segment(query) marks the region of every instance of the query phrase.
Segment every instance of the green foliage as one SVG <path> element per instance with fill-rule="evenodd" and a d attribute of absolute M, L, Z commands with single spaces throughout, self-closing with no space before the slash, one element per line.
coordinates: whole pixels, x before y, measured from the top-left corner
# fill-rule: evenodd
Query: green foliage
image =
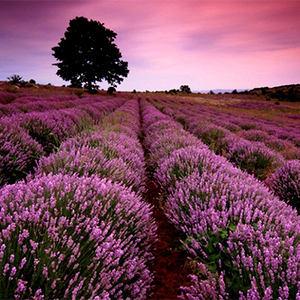
<path fill-rule="evenodd" d="M 204 131 L 200 138 L 201 138 L 202 142 L 203 142 L 208 145 L 211 150 L 216 152 L 221 153 L 222 149 L 222 144 L 221 142 L 223 137 L 224 139 L 225 135 L 225 134 L 223 130 L 216 127 L 209 127 L 208 130 Z"/>
<path fill-rule="evenodd" d="M 249 288 L 251 287 L 251 283 L 248 276 L 242 276 L 246 274 L 239 274 L 239 268 L 232 263 L 232 255 L 228 253 L 227 248 L 228 247 L 227 243 L 231 232 L 235 232 L 237 227 L 232 223 L 228 228 L 224 229 L 220 228 L 217 229 L 217 232 L 211 231 L 195 236 L 191 237 L 187 237 L 184 242 L 187 246 L 192 248 L 197 252 L 197 249 L 193 248 L 193 245 L 193 244 L 198 243 L 202 244 L 202 248 L 207 256 L 207 258 L 204 258 L 202 253 L 199 250 L 199 254 L 196 259 L 200 259 L 202 263 L 203 262 L 209 271 L 217 278 L 221 271 L 225 272 L 226 276 L 225 277 L 226 289 L 229 293 L 230 299 L 239 299 L 239 291 L 246 293 Z M 206 275 L 207 274 L 202 274 L 202 277 Z"/>
<path fill-rule="evenodd" d="M 268 174 L 273 172 L 276 168 L 275 157 L 269 154 L 258 148 L 257 149 L 251 150 L 247 149 L 243 150 L 237 150 L 232 153 L 229 158 L 230 161 L 235 163 L 239 168 L 253 175 L 260 180 L 264 180 Z"/>

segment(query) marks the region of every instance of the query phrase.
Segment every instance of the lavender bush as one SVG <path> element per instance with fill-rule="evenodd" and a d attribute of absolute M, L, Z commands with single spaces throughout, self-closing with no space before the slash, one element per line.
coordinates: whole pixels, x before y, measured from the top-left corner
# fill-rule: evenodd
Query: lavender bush
<path fill-rule="evenodd" d="M 190 175 L 178 181 L 173 191 L 166 200 L 165 208 L 167 215 L 172 222 L 188 236 L 183 245 L 193 259 L 206 265 L 206 273 L 200 268 L 199 278 L 213 278 L 218 281 L 219 275 L 224 274 L 223 287 L 219 285 L 213 286 L 213 281 L 209 283 L 211 291 L 226 298 L 226 294 L 230 295 L 230 299 L 235 299 L 247 294 L 251 288 L 251 281 L 255 278 L 259 292 L 257 299 L 262 299 L 266 288 L 272 291 L 274 298 L 281 296 L 280 287 L 287 285 L 289 289 L 289 295 L 292 299 L 298 293 L 297 283 L 299 276 L 300 266 L 298 241 L 300 236 L 299 227 L 299 218 L 292 208 L 276 198 L 258 182 L 247 175 L 241 176 L 241 171 L 233 168 L 223 166 L 215 171 L 203 169 L 202 174 L 197 170 Z M 198 295 L 202 294 L 202 288 L 197 291 Z M 291 261 L 295 262 L 293 266 L 289 265 Z"/>
<path fill-rule="evenodd" d="M 296 159 L 300 159 L 300 151 L 299 147 L 295 147 L 297 146 L 292 142 L 288 140 L 284 140 L 274 137 L 270 136 L 265 142 L 265 145 L 270 148 L 274 150 L 279 152 L 285 159 L 290 160 Z"/>
<path fill-rule="evenodd" d="M 36 160 L 38 160 L 44 153 L 41 145 L 30 137 L 24 129 L 18 126 L 12 122 L 10 118 L 2 118 L 0 121 L 0 185 L 7 183 L 13 183 L 25 177 L 33 168 L 36 164 Z"/>
<path fill-rule="evenodd" d="M 173 151 L 169 157 L 164 160 L 160 161 L 157 169 L 154 174 L 154 177 L 157 181 L 157 183 L 160 187 L 161 192 L 167 193 L 166 192 L 170 193 L 174 188 L 177 182 L 181 179 L 187 176 L 197 170 L 202 174 L 202 168 L 208 169 L 212 172 L 214 172 L 223 165 L 225 164 L 226 160 L 225 158 L 222 158 L 212 154 L 205 146 L 204 144 L 202 148 L 200 143 L 197 145 L 184 147 Z"/>
<path fill-rule="evenodd" d="M 64 298 L 75 299 L 145 299 L 146 293 L 152 283 L 153 278 L 148 269 L 147 264 L 153 259 L 149 250 L 155 239 L 156 226 L 151 215 L 151 207 L 129 189 L 105 179 L 101 180 L 97 176 L 85 177 L 70 176 L 61 174 L 51 175 L 38 177 L 27 183 L 23 182 L 6 186 L 0 190 L 1 217 L 0 226 L 0 263 L 1 281 L 0 298 L 19 299 L 60 299 Z"/>
<path fill-rule="evenodd" d="M 239 132 L 239 136 L 249 141 L 261 142 L 263 143 L 269 148 L 273 149 L 273 150 L 278 152 L 286 159 L 296 159 L 300 158 L 300 152 L 299 148 L 296 147 L 295 144 L 290 141 L 282 139 L 279 138 L 273 135 L 268 134 L 266 131 L 258 130 L 249 130 L 247 131 L 241 131 Z"/>
<path fill-rule="evenodd" d="M 21 112 L 20 110 L 13 106 L 12 105 L 10 106 L 4 104 L 0 104 L 0 118 L 2 117 L 6 117 L 14 115 L 12 114 L 17 114 Z"/>
<path fill-rule="evenodd" d="M 300 160 L 292 160 L 290 161 L 286 161 L 283 166 L 279 167 L 275 171 L 270 177 L 266 179 L 266 183 L 276 194 L 280 199 L 293 206 L 297 208 L 298 212 L 300 209 Z"/>
<path fill-rule="evenodd" d="M 140 161 L 138 156 L 131 154 L 132 161 L 130 162 L 126 161 L 126 158 L 118 157 L 112 157 L 114 155 L 114 151 L 118 151 L 118 147 L 113 148 L 111 153 L 107 147 L 106 150 L 107 156 L 101 149 L 101 147 L 76 146 L 67 147 L 67 149 L 63 143 L 61 150 L 46 157 L 41 158 L 36 169 L 36 174 L 48 173 L 59 174 L 57 173 L 66 174 L 77 174 L 80 176 L 89 176 L 96 174 L 103 178 L 109 178 L 113 181 L 121 182 L 127 186 L 132 188 L 136 192 L 144 190 L 145 180 L 145 167 L 142 161 Z"/>
<path fill-rule="evenodd" d="M 62 116 L 62 118 L 66 120 L 71 119 L 74 125 L 70 127 L 65 123 L 63 126 L 67 129 L 68 133 L 68 136 L 71 136 L 84 130 L 88 130 L 92 127 L 94 123 L 92 118 L 91 117 L 86 111 L 76 107 L 76 108 L 61 109 L 59 112 Z"/>
<path fill-rule="evenodd" d="M 206 124 L 202 126 L 198 126 L 191 132 L 193 133 L 198 137 L 200 138 L 202 142 L 209 146 L 209 148 L 217 154 L 224 155 L 225 153 L 223 141 L 224 138 L 230 135 L 230 131 L 214 124 Z"/>
<path fill-rule="evenodd" d="M 248 141 L 231 134 L 222 140 L 222 142 L 225 146 L 226 152 L 226 157 L 237 166 L 243 170 L 247 171 L 249 174 L 253 174 L 257 178 L 263 180 L 279 166 L 283 163 L 284 159 L 279 153 L 274 151 L 267 147 L 261 142 Z"/>
<path fill-rule="evenodd" d="M 55 147 L 58 147 L 62 141 L 66 139 L 75 132 L 75 126 L 73 122 L 70 118 L 66 118 L 61 114 L 57 111 L 51 111 L 49 112 L 35 112 L 24 114 L 20 114 L 14 117 L 14 122 L 18 124 L 28 132 L 30 136 L 40 143 L 44 148 L 45 153 L 51 153 Z"/>
<path fill-rule="evenodd" d="M 240 132 L 239 131 L 239 135 L 247 140 L 252 141 L 257 141 L 264 142 L 269 139 L 270 139 L 270 135 L 265 132 L 266 131 L 258 130 L 245 130 Z"/>
<path fill-rule="evenodd" d="M 103 115 L 103 112 L 92 105 L 94 104 L 81 104 L 76 107 L 81 110 L 86 112 L 92 119 L 96 123 L 100 120 Z"/>

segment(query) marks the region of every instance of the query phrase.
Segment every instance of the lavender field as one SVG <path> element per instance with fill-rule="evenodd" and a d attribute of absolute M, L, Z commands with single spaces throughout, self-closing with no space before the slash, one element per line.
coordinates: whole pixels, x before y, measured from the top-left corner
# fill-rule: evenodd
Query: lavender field
<path fill-rule="evenodd" d="M 117 93 L 110 95 L 103 92 L 93 95 L 71 89 L 42 86 L 38 89 L 24 88 L 14 92 L 3 82 L 0 89 L 0 299 L 168 299 L 176 297 L 183 299 L 300 299 L 300 118 L 300 104 L 286 102 L 280 104 L 239 95 L 168 95 L 152 93 Z M 169 294 L 159 294 L 158 271 L 152 271 L 158 255 L 157 243 L 160 232 L 167 229 L 160 226 L 153 212 L 156 206 L 168 218 L 168 224 L 177 230 L 180 250 L 187 258 L 183 268 L 189 272 L 189 283 L 169 288 Z M 153 200 L 149 203 L 149 182 L 158 188 Z M 168 278 L 181 277 L 173 269 L 169 269 Z M 170 249 L 168 260 L 176 250 Z"/>

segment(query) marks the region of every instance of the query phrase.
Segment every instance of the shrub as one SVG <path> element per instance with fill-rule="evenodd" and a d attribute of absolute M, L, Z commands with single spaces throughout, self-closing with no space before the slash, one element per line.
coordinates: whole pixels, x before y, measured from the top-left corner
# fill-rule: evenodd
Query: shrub
<path fill-rule="evenodd" d="M 86 91 L 82 90 L 79 89 L 75 91 L 74 94 L 78 96 L 79 98 L 83 98 L 82 97 L 85 92 Z"/>
<path fill-rule="evenodd" d="M 177 182 L 175 188 L 168 197 L 164 206 L 167 216 L 173 224 L 187 235 L 184 246 L 192 259 L 199 263 L 198 277 L 194 276 L 195 282 L 191 288 L 185 288 L 184 290 L 194 296 L 186 299 L 205 299 L 201 296 L 207 292 L 230 299 L 247 299 L 240 296 L 243 295 L 247 296 L 257 287 L 257 299 L 262 299 L 267 288 L 271 291 L 274 298 L 289 299 L 283 296 L 282 287 L 286 285 L 290 298 L 294 298 L 299 291 L 297 284 L 299 278 L 300 264 L 299 254 L 300 248 L 298 241 L 300 237 L 297 227 L 300 223 L 300 219 L 292 208 L 274 197 L 266 188 L 253 178 L 228 164 L 226 168 L 222 167 L 216 170 L 208 170 L 204 167 L 201 173 L 197 170 Z M 191 293 L 194 288 L 196 292 Z M 281 270 L 285 270 L 284 275 Z"/>
<path fill-rule="evenodd" d="M 198 147 L 197 145 L 189 146 L 173 151 L 169 157 L 163 161 L 160 162 L 156 171 L 154 174 L 154 177 L 160 187 L 162 192 L 171 192 L 175 187 L 176 183 L 196 170 L 201 174 L 203 168 L 208 169 L 212 172 L 214 172 L 221 167 L 228 161 L 224 158 L 215 155 L 205 147 L 201 147 L 199 143 Z"/>
<path fill-rule="evenodd" d="M 12 75 L 8 77 L 7 78 L 10 83 L 15 84 L 21 84 L 23 81 L 21 76 L 19 75 L 13 74 L 15 75 Z"/>
<path fill-rule="evenodd" d="M 297 208 L 298 211 L 300 211 L 300 160 L 292 160 L 290 161 L 286 161 L 283 166 L 277 168 L 273 174 L 266 180 L 266 184 L 274 191 L 276 195 L 278 195 L 280 199 Z"/>
<path fill-rule="evenodd" d="M 193 132 L 195 134 L 199 137 L 201 141 L 207 145 L 213 151 L 217 154 L 221 154 L 224 150 L 223 148 L 222 139 L 228 135 L 229 135 L 228 130 L 214 124 L 204 124 L 201 126 L 199 126 L 194 129 Z"/>
<path fill-rule="evenodd" d="M 147 291 L 151 285 L 153 278 L 146 264 L 153 258 L 150 252 L 151 247 L 156 237 L 155 232 L 156 228 L 151 213 L 151 207 L 128 189 L 118 184 L 114 184 L 106 179 L 100 180 L 97 176 L 83 177 L 49 174 L 51 175 L 39 177 L 27 183 L 23 182 L 5 187 L 0 191 L 1 219 L 0 228 L 0 273 L 0 298 L 47 299 L 97 299 L 128 299 L 145 299 Z"/>
<path fill-rule="evenodd" d="M 59 147 L 62 141 L 73 135 L 76 131 L 75 130 L 75 124 L 71 118 L 58 111 L 52 111 L 46 112 L 33 112 L 27 113 L 23 115 L 19 115 L 15 116 L 16 121 L 22 127 L 26 129 L 30 136 L 40 143 L 44 147 L 44 151 L 48 154 L 52 152 L 54 148 Z"/>
<path fill-rule="evenodd" d="M 252 129 L 245 131 L 241 131 L 239 134 L 244 138 L 250 141 L 257 141 L 264 142 L 269 139 L 270 139 L 270 135 L 268 135 L 265 131 L 259 130 Z"/>
<path fill-rule="evenodd" d="M 95 174 L 102 178 L 109 178 L 114 182 L 120 182 L 131 188 L 137 192 L 143 190 L 145 176 L 143 168 L 138 169 L 138 165 L 134 166 L 134 162 L 139 162 L 138 157 L 132 162 L 127 162 L 123 157 L 112 157 L 108 159 L 100 147 L 92 147 L 84 146 L 78 147 L 72 145 L 70 149 L 63 149 L 46 157 L 41 158 L 36 169 L 36 174 L 46 173 L 59 174 L 70 174 L 68 175 L 76 174 L 80 176 L 91 176 Z"/>
<path fill-rule="evenodd" d="M 116 93 L 116 88 L 112 86 L 111 86 L 107 89 L 107 93 L 110 94 L 114 94 L 115 91 Z"/>
<path fill-rule="evenodd" d="M 44 153 L 41 145 L 30 137 L 26 131 L 22 128 L 15 124 L 11 118 L 6 117 L 0 120 L 0 185 L 7 183 L 13 183 L 21 179 L 26 177 L 28 173 L 32 171 L 34 166 L 36 165 L 36 160 L 38 160 Z"/>
<path fill-rule="evenodd" d="M 229 161 L 233 162 L 236 166 L 246 171 L 250 174 L 252 174 L 260 180 L 264 180 L 270 173 L 274 172 L 275 168 L 282 164 L 284 159 L 280 154 L 267 147 L 261 142 L 252 142 L 242 139 L 240 139 L 232 135 L 232 136 L 225 137 L 222 141 L 225 146 L 227 143 L 227 153 L 226 155 Z"/>

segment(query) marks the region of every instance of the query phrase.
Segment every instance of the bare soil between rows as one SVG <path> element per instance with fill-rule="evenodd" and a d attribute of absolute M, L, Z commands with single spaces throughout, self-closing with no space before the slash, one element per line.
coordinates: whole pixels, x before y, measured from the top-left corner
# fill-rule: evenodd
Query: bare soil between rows
<path fill-rule="evenodd" d="M 152 300 L 161 299 L 177 299 L 177 296 L 181 294 L 180 286 L 187 286 L 191 283 L 188 277 L 189 272 L 185 265 L 187 258 L 186 253 L 180 249 L 181 242 L 180 241 L 180 233 L 168 220 L 162 208 L 159 207 L 159 193 L 158 189 L 151 178 L 149 178 L 147 184 L 148 191 L 146 195 L 146 200 L 153 205 L 153 217 L 155 218 L 158 229 L 157 232 L 158 240 L 154 246 L 154 253 L 155 259 L 151 267 L 151 271 L 153 272 L 155 277 L 154 284 L 154 289 L 149 294 L 147 298 Z"/>
<path fill-rule="evenodd" d="M 146 185 L 147 191 L 144 196 L 146 201 L 153 206 L 153 214 L 157 227 L 157 241 L 153 247 L 154 251 L 153 252 L 155 258 L 150 268 L 154 275 L 153 289 L 148 292 L 147 300 L 172 300 L 177 299 L 181 292 L 180 286 L 189 286 L 191 282 L 188 276 L 191 273 L 186 266 L 187 258 L 186 252 L 181 249 L 180 237 L 182 237 L 180 231 L 175 228 L 169 221 L 159 202 L 160 196 L 159 189 L 155 184 L 155 182 L 149 169 L 147 169 L 147 180 Z M 146 162 L 149 152 L 144 143 L 144 133 L 143 130 L 139 139 L 144 151 Z M 140 113 L 140 124 L 142 124 L 142 118 Z"/>

